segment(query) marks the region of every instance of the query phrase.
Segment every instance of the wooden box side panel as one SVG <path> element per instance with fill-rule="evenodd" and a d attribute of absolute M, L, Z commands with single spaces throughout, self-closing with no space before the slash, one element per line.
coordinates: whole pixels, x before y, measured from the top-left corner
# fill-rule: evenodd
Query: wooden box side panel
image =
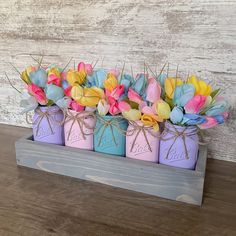
<path fill-rule="evenodd" d="M 199 205 L 201 206 L 204 180 L 204 176 L 201 171 L 193 171 L 169 167 L 161 165 L 143 162 L 120 157 L 115 157 L 94 152 L 59 146 L 39 143 L 25 139 L 22 139 L 16 142 L 16 154 L 17 164 L 20 165 L 45 171 L 68 176 L 91 181 L 140 192 L 158 196 L 165 198 L 189 203 Z M 201 159 L 207 158 L 202 156 Z"/>

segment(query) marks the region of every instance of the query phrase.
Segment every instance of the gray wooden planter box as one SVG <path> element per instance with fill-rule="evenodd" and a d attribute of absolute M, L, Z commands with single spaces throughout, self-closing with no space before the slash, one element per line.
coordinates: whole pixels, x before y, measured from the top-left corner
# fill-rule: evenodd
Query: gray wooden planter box
<path fill-rule="evenodd" d="M 28 135 L 20 139 L 15 143 L 17 164 L 23 166 L 72 177 L 92 181 L 117 187 L 153 195 L 165 198 L 188 203 L 197 205 L 201 205 L 202 201 L 204 182 L 207 153 L 207 148 L 204 146 L 200 146 L 199 157 L 195 170 L 189 170 L 167 166 L 159 164 L 115 156 L 84 150 L 74 148 L 43 143 L 32 141 L 32 135 Z"/>

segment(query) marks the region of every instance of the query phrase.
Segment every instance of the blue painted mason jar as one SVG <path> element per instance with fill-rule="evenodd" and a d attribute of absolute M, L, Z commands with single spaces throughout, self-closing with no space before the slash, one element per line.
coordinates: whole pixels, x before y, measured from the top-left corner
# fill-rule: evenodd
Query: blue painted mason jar
<path fill-rule="evenodd" d="M 97 152 L 105 153 L 114 155 L 123 156 L 125 155 L 125 151 L 126 149 L 125 145 L 126 141 L 126 131 L 128 126 L 128 122 L 121 116 L 109 116 L 111 115 L 103 116 L 99 116 L 98 114 L 94 133 L 94 150 Z"/>

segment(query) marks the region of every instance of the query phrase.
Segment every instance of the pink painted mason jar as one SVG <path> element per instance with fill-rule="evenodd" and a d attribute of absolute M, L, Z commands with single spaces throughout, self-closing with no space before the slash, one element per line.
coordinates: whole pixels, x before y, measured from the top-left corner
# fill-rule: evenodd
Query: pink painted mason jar
<path fill-rule="evenodd" d="M 93 134 L 96 121 L 96 118 L 94 114 L 90 112 L 85 111 L 79 112 L 72 110 L 68 110 L 66 114 L 64 126 L 65 140 L 65 146 L 68 146 L 83 149 L 89 150 L 93 150 Z"/>
<path fill-rule="evenodd" d="M 160 135 L 159 131 L 154 131 L 153 127 L 144 126 L 141 122 L 142 121 L 139 121 L 135 122 L 129 122 L 129 125 L 127 130 L 126 139 L 126 157 L 147 161 L 154 162 L 158 162 L 159 150 L 159 135 Z"/>
<path fill-rule="evenodd" d="M 64 115 L 62 111 L 58 106 L 54 105 L 52 106 L 39 106 L 39 107 L 35 109 L 35 112 L 33 118 L 33 126 L 32 124 L 33 132 L 33 136 L 35 141 L 37 141 L 54 144 L 63 145 L 64 145 L 64 134 L 63 123 Z"/>
<path fill-rule="evenodd" d="M 163 132 L 161 136 L 160 144 L 160 148 L 159 161 L 161 164 L 188 169 L 195 169 L 195 167 L 198 157 L 199 144 L 199 140 L 197 132 L 198 131 L 196 126 L 187 126 L 189 127 L 173 125 L 169 122 L 165 122 L 165 127 Z"/>

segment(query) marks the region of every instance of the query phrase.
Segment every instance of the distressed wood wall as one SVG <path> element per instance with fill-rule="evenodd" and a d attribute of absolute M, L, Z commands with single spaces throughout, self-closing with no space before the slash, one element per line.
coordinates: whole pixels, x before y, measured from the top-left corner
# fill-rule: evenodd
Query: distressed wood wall
<path fill-rule="evenodd" d="M 19 103 L 20 97 L 9 85 L 4 75 L 6 71 L 14 85 L 23 90 L 23 86 L 17 74 L 7 62 L 12 63 L 21 70 L 28 64 L 33 64 L 29 54 L 45 54 L 45 63 L 54 62 L 63 65 L 72 57 L 77 61 L 82 60 L 90 62 L 94 61 L 98 58 L 104 59 L 103 66 L 107 67 L 116 66 L 121 67 L 125 60 L 127 65 L 132 64 L 136 72 L 143 67 L 143 62 L 146 61 L 152 68 L 163 65 L 166 60 L 170 62 L 173 70 L 175 70 L 176 64 L 180 64 L 180 72 L 186 76 L 189 71 L 209 80 L 225 88 L 225 94 L 231 105 L 231 115 L 226 125 L 211 130 L 212 142 L 210 146 L 210 157 L 232 161 L 236 161 L 236 104 L 236 0 L 230 0 L 152 0 L 70 0 L 17 0 L 5 1 L 1 0 L 0 6 L 0 122 L 20 126 L 27 126 L 24 116 L 19 114 L 20 110 Z"/>

